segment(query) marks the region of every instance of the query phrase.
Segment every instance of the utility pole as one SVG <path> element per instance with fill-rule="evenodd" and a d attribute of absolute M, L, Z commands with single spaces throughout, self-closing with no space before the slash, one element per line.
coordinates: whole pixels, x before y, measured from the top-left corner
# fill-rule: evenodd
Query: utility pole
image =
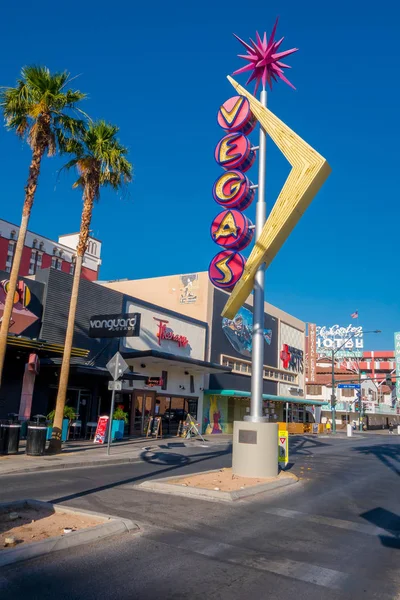
<path fill-rule="evenodd" d="M 335 383 L 335 352 L 332 348 L 332 387 L 331 402 L 332 424 L 332 433 L 336 433 L 336 406 Z"/>
<path fill-rule="evenodd" d="M 335 383 L 335 357 L 336 353 L 340 351 L 347 343 L 355 337 L 356 333 L 353 333 L 350 337 L 343 342 L 336 350 L 332 348 L 332 385 L 331 404 L 332 426 L 332 433 L 336 433 L 336 406 Z M 360 420 L 359 427 L 362 432 L 362 408 L 361 387 L 360 387 Z M 372 330 L 363 332 L 364 334 L 371 333 L 381 333 L 381 330 Z M 360 366 L 359 369 L 359 382 L 360 386 L 361 386 L 361 377 Z"/>

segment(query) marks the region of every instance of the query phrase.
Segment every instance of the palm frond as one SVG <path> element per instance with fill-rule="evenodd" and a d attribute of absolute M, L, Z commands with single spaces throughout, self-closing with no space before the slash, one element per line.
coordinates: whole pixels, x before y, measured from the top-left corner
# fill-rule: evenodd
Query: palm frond
<path fill-rule="evenodd" d="M 78 90 L 70 89 L 65 89 L 72 79 L 67 71 L 51 73 L 48 67 L 33 65 L 23 67 L 21 74 L 21 79 L 17 80 L 15 87 L 1 88 L 0 93 L 0 108 L 3 112 L 7 128 L 15 131 L 20 136 L 25 137 L 32 148 L 38 144 L 51 156 L 58 150 L 64 153 L 67 141 L 71 138 L 80 136 L 84 133 L 85 125 L 83 119 L 76 118 L 76 113 L 79 109 L 78 104 L 87 96 Z"/>
<path fill-rule="evenodd" d="M 71 143 L 68 151 L 76 156 L 74 160 L 69 162 L 67 168 L 71 168 L 72 164 L 77 168 L 79 178 L 74 187 L 80 186 L 91 190 L 91 194 L 95 199 L 99 199 L 101 187 L 110 187 L 116 191 L 124 189 L 132 180 L 132 166 L 126 157 L 128 153 L 127 148 L 120 144 L 116 136 L 119 131 L 117 126 L 102 120 L 88 123 L 84 133 L 79 135 L 79 145 L 75 149 Z"/>

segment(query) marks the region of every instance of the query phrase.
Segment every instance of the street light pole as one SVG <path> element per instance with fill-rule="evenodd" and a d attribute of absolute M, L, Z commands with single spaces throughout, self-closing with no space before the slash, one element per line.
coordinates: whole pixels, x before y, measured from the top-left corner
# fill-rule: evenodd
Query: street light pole
<path fill-rule="evenodd" d="M 265 310 L 264 306 L 265 298 L 265 263 L 258 268 L 255 278 L 254 289 L 253 318 L 252 347 L 252 367 L 251 388 L 250 415 L 244 417 L 245 420 L 256 422 L 266 421 L 262 411 L 263 403 L 264 361 L 264 316 Z M 256 207 L 256 226 L 255 233 L 256 243 L 262 232 L 266 219 L 265 185 L 266 175 L 266 133 L 260 124 L 258 157 L 259 165 L 258 188 L 258 195 Z M 267 106 L 267 93 L 264 88 L 261 92 L 260 101 L 263 106 Z"/>
<path fill-rule="evenodd" d="M 335 384 L 335 352 L 332 348 L 332 386 L 331 403 L 332 425 L 332 433 L 336 433 L 336 407 Z"/>
<path fill-rule="evenodd" d="M 335 356 L 337 352 L 351 340 L 355 337 L 356 333 L 353 333 L 350 337 L 343 342 L 341 346 L 336 349 L 337 350 L 332 349 L 332 385 L 331 404 L 332 426 L 332 433 L 336 433 L 336 406 L 335 383 Z M 361 371 L 359 365 L 359 374 L 360 396 L 360 411 L 359 428 L 362 432 L 362 408 L 361 385 Z M 372 330 L 363 332 L 364 334 L 373 333 L 377 334 L 382 332 L 380 330 Z"/>

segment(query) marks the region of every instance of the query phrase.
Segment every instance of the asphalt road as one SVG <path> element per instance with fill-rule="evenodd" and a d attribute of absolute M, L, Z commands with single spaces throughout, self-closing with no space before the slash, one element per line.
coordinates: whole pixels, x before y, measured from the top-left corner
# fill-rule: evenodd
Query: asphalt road
<path fill-rule="evenodd" d="M 102 598 L 140 600 L 199 598 L 239 600 L 249 597 L 256 599 L 330 600 L 339 598 L 392 600 L 400 598 L 400 508 L 400 437 L 379 435 L 360 438 L 297 438 L 291 439 L 292 470 L 301 478 L 299 483 L 286 489 L 231 505 L 176 497 L 139 491 L 132 485 L 145 479 L 226 466 L 230 463 L 229 449 L 215 446 L 192 449 L 166 446 L 156 453 L 144 452 L 141 463 L 2 477 L 0 484 L 0 500 L 34 497 L 131 518 L 141 526 L 141 534 L 130 534 L 4 568 L 0 572 L 0 600 Z"/>

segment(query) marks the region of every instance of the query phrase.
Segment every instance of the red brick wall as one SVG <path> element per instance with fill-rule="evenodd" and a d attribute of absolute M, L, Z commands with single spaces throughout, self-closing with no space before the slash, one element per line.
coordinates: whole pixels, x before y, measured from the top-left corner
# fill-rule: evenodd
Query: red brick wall
<path fill-rule="evenodd" d="M 40 268 L 46 268 L 51 267 L 52 257 L 51 255 L 47 254 L 43 254 L 42 257 L 42 267 Z"/>
<path fill-rule="evenodd" d="M 82 267 L 82 269 L 81 278 L 84 279 L 91 281 L 93 281 L 97 280 L 97 272 L 87 268 L 88 267 Z"/>
<path fill-rule="evenodd" d="M 29 275 L 29 271 L 31 254 L 31 248 L 25 246 L 23 250 L 20 267 L 19 272 L 21 276 Z"/>
<path fill-rule="evenodd" d="M 70 269 L 71 263 L 68 262 L 63 260 L 62 263 L 62 271 L 69 274 L 70 273 Z"/>
<path fill-rule="evenodd" d="M 0 270 L 5 270 L 6 260 L 8 248 L 8 239 L 1 237 L 0 238 Z"/>

